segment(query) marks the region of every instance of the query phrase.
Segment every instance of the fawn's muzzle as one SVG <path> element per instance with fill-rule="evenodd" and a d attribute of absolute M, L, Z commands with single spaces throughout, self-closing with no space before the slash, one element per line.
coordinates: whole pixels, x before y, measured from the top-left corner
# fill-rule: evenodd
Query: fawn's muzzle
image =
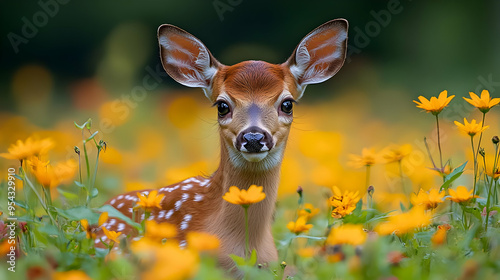
<path fill-rule="evenodd" d="M 256 153 L 269 151 L 273 147 L 272 138 L 270 134 L 257 126 L 253 126 L 246 129 L 239 134 L 236 140 L 236 148 L 242 152 L 251 153 Z"/>

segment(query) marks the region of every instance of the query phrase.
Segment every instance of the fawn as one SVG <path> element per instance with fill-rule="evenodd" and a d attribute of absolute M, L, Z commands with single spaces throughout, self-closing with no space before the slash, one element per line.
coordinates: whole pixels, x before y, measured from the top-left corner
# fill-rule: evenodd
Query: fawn
<path fill-rule="evenodd" d="M 166 72 L 176 81 L 185 86 L 202 88 L 206 96 L 217 108 L 221 148 L 219 167 L 208 179 L 200 176 L 189 178 L 179 183 L 158 189 L 165 196 L 161 203 L 161 209 L 155 209 L 149 219 L 178 225 L 179 246 L 186 246 L 185 231 L 201 231 L 210 233 L 220 238 L 219 264 L 226 269 L 231 269 L 234 265 L 228 254 L 244 255 L 245 226 L 242 207 L 225 202 L 222 197 L 231 186 L 246 188 L 253 184 L 263 187 L 267 198 L 249 208 L 250 250 L 257 249 L 259 263 L 263 264 L 279 260 L 271 231 L 280 173 L 280 167 L 293 117 L 293 104 L 301 98 L 307 85 L 325 81 L 334 75 L 342 66 L 346 57 L 348 22 L 343 19 L 335 19 L 325 23 L 312 31 L 303 38 L 287 61 L 280 65 L 259 61 L 246 61 L 230 66 L 224 65 L 217 61 L 201 41 L 187 32 L 175 26 L 166 24 L 159 27 L 158 34 L 161 61 Z M 138 199 L 135 191 L 109 199 L 108 203 L 131 218 L 134 205 Z M 122 221 L 113 218 L 103 225 L 108 229 L 134 235 L 132 228 Z M 145 195 L 152 190 L 144 190 Z"/>

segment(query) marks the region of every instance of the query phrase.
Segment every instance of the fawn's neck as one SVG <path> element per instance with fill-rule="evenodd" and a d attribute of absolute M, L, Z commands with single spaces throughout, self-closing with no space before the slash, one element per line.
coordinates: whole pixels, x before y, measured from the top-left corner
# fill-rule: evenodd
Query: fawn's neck
<path fill-rule="evenodd" d="M 229 159 L 226 148 L 223 145 L 221 153 L 221 162 L 219 167 L 212 178 L 213 195 L 212 200 L 217 207 L 209 222 L 209 228 L 227 243 L 243 244 L 245 234 L 244 211 L 242 206 L 238 205 L 234 205 L 222 199 L 222 196 L 227 192 L 231 186 L 236 186 L 241 189 L 247 189 L 251 185 L 263 186 L 263 190 L 267 196 L 264 200 L 249 207 L 248 212 L 250 235 L 250 247 L 253 248 L 258 246 L 264 237 L 270 234 L 270 227 L 272 222 L 279 182 L 279 178 L 281 162 L 269 169 L 265 170 L 256 166 L 261 163 L 247 163 L 249 166 L 241 167 L 236 167 Z"/>

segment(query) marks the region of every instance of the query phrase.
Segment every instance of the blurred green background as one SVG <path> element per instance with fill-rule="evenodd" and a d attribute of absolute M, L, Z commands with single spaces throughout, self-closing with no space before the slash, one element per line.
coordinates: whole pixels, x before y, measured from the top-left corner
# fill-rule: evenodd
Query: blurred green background
<path fill-rule="evenodd" d="M 461 100 L 461 96 L 487 89 L 497 98 L 500 86 L 500 1 L 314 1 L 252 1 L 246 0 L 186 1 L 94 1 L 44 0 L 40 1 L 2 1 L 0 5 L 1 60 L 0 77 L 0 150 L 5 151 L 16 139 L 24 139 L 33 133 L 54 138 L 59 142 L 55 157 L 72 157 L 72 147 L 80 140 L 72 121 L 82 123 L 90 116 L 94 121 L 94 127 L 112 148 L 103 162 L 110 171 L 100 177 L 104 186 L 115 189 L 128 183 L 130 188 L 153 187 L 202 172 L 210 175 L 217 165 L 216 113 L 199 89 L 186 89 L 163 74 L 151 74 L 160 69 L 156 33 L 157 27 L 164 22 L 177 25 L 201 39 L 219 61 L 228 65 L 250 59 L 279 63 L 285 61 L 303 36 L 322 23 L 335 18 L 346 18 L 350 23 L 348 61 L 333 79 L 320 85 L 309 86 L 296 112 L 296 121 L 288 149 L 290 154 L 285 158 L 283 183 L 291 193 L 300 184 L 327 185 L 344 183 L 344 188 L 357 188 L 356 183 L 343 178 L 348 170 L 345 164 L 348 153 L 359 153 L 363 147 L 381 147 L 390 143 L 411 143 L 416 151 L 423 149 L 417 142 L 427 135 L 432 138 L 434 120 L 418 110 L 411 101 L 420 95 L 434 96 L 445 90 L 457 97 L 444 117 L 444 131 L 454 135 L 453 121 L 477 115 L 473 108 Z M 466 150 L 467 139 L 456 138 L 453 142 L 444 142 L 444 153 L 450 156 L 455 150 Z M 408 169 L 424 168 L 414 180 L 415 186 L 431 186 L 434 179 L 421 179 L 428 162 L 420 161 Z M 130 101 L 137 87 L 144 87 L 145 78 L 153 85 L 134 100 Z M 490 119 L 492 127 L 498 127 L 498 114 L 493 112 Z M 387 185 L 387 175 L 380 175 L 379 185 Z M 455 166 L 467 155 L 459 152 Z M 353 171 L 350 178 L 363 177 Z M 315 144 L 317 151 L 311 151 L 311 143 Z M 285 174 L 293 174 L 292 180 Z"/>

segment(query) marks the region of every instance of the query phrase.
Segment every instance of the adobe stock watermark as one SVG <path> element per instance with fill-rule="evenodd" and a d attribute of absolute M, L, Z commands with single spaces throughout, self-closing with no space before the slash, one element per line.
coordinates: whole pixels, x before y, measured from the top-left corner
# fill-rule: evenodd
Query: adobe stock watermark
<path fill-rule="evenodd" d="M 371 9 L 370 14 L 373 19 L 366 23 L 363 28 L 356 26 L 350 31 L 352 40 L 349 40 L 348 45 L 348 52 L 346 58 L 346 63 L 351 63 L 351 56 L 355 54 L 359 54 L 370 44 L 372 39 L 380 35 L 382 29 L 387 27 L 391 23 L 393 16 L 401 13 L 404 9 L 402 4 L 400 0 L 389 0 L 387 3 L 386 8 L 378 11 L 372 10 Z"/>
<path fill-rule="evenodd" d="M 7 37 L 13 49 L 15 54 L 19 53 L 19 49 L 21 44 L 28 44 L 30 39 L 34 38 L 38 33 L 40 29 L 44 27 L 49 23 L 50 19 L 56 16 L 59 12 L 62 5 L 68 4 L 71 0 L 41 0 L 37 2 L 41 10 L 36 11 L 30 18 L 26 17 L 21 17 L 22 26 L 19 33 L 11 32 L 7 33 Z"/>
<path fill-rule="evenodd" d="M 7 239 L 7 250 L 6 256 L 8 267 L 7 269 L 12 272 L 15 272 L 16 268 L 16 257 L 17 245 L 16 226 L 17 218 L 15 212 L 16 208 L 15 204 L 16 190 L 15 175 L 16 169 L 11 167 L 7 171 L 7 185 L 8 185 L 6 197 L 7 199 L 7 225 L 6 223 L 7 233 L 6 235 Z"/>
<path fill-rule="evenodd" d="M 212 3 L 215 10 L 221 22 L 222 21 L 224 20 L 224 14 L 227 12 L 233 12 L 235 8 L 236 7 L 240 5 L 243 1 L 244 0 L 214 0 Z"/>

